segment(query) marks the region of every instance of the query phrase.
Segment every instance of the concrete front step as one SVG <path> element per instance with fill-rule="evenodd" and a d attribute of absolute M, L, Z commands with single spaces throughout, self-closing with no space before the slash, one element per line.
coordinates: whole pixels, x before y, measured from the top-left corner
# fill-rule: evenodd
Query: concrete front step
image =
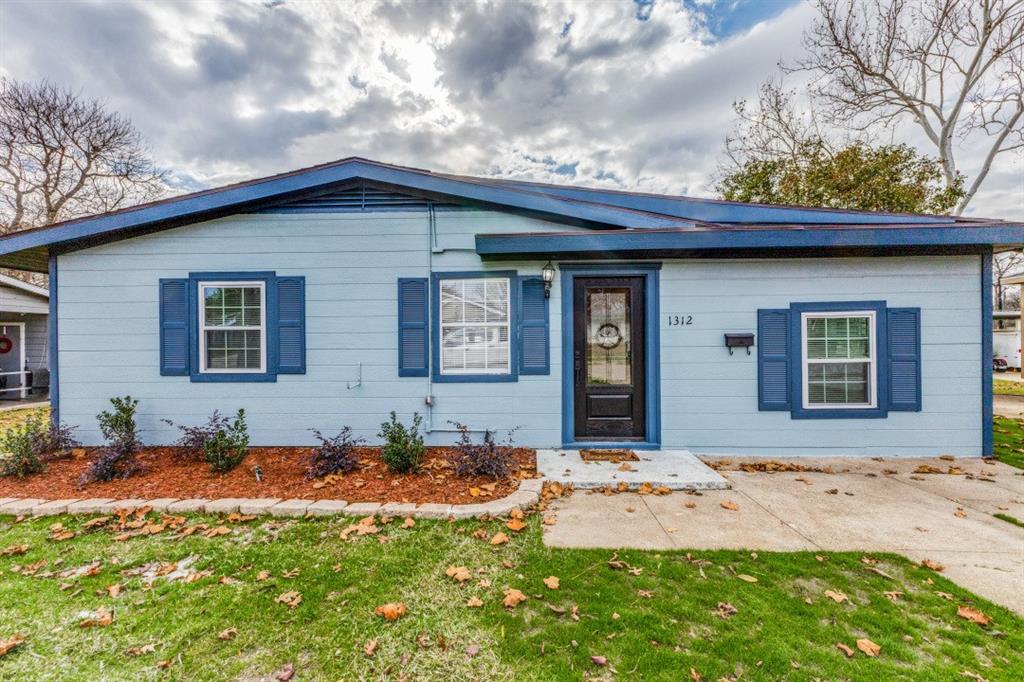
<path fill-rule="evenodd" d="M 640 461 L 628 462 L 628 470 L 623 470 L 623 464 L 608 462 L 586 462 L 581 458 L 579 450 L 549 450 L 537 450 L 537 469 L 546 480 L 569 484 L 581 489 L 601 488 L 607 486 L 615 487 L 624 482 L 632 490 L 645 483 L 674 490 L 713 490 L 730 488 L 729 482 L 687 450 L 635 450 Z"/>

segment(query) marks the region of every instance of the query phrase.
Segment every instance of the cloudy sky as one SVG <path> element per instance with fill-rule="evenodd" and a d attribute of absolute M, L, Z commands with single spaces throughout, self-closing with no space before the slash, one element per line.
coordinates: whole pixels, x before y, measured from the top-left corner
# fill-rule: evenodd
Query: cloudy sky
<path fill-rule="evenodd" d="M 813 11 L 798 0 L 583 0 L 463 2 L 376 0 L 280 0 L 217 2 L 79 2 L 6 0 L 0 4 L 0 74 L 24 80 L 47 79 L 106 100 L 110 107 L 129 115 L 148 140 L 158 163 L 172 170 L 175 186 L 183 192 L 354 155 L 435 170 L 713 197 L 713 177 L 735 99 L 755 96 L 758 85 L 776 71 L 776 62 L 799 56 L 801 31 L 812 21 Z M 1024 218 L 1024 174 L 1020 155 L 999 161 L 970 211 L 979 215 Z M 962 149 L 966 172 L 981 150 Z M 919 142 L 910 129 L 896 132 L 896 138 Z"/>

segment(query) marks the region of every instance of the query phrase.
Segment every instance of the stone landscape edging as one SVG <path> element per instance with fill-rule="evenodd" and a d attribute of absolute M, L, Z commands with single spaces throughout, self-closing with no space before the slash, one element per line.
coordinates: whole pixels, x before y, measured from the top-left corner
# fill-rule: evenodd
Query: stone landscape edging
<path fill-rule="evenodd" d="M 531 507 L 539 502 L 543 479 L 522 479 L 517 490 L 505 497 L 485 502 L 471 504 L 409 503 L 388 502 L 384 503 L 355 502 L 351 503 L 341 500 L 318 500 L 267 498 L 225 498 L 209 500 L 202 498 L 187 499 L 169 498 L 144 499 L 80 498 L 49 500 L 37 498 L 0 498 L 0 515 L 22 515 L 38 517 L 66 514 L 80 515 L 109 514 L 120 509 L 132 509 L 148 506 L 157 512 L 180 513 L 220 513 L 262 514 L 291 517 L 338 515 L 355 516 L 383 515 L 432 519 L 460 519 L 504 515 L 516 508 Z"/>

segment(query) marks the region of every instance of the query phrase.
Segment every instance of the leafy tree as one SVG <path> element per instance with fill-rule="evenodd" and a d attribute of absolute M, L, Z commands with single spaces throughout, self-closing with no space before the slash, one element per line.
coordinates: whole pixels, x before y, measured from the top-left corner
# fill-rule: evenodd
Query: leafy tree
<path fill-rule="evenodd" d="M 962 176 L 951 187 L 945 184 L 941 162 L 920 155 L 908 145 L 871 146 L 862 142 L 853 142 L 836 150 L 814 136 L 796 142 L 785 152 L 748 159 L 722 177 L 717 188 L 725 199 L 745 202 L 784 204 L 845 209 L 921 213 L 946 213 L 955 207 L 964 194 Z"/>

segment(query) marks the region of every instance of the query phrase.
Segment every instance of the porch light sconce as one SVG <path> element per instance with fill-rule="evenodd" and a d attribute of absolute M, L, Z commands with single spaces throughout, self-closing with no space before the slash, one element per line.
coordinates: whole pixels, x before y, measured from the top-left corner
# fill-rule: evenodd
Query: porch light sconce
<path fill-rule="evenodd" d="M 550 298 L 550 293 L 551 285 L 554 279 L 555 273 L 555 269 L 550 260 L 542 268 L 541 273 L 544 286 L 544 292 L 545 298 Z"/>
<path fill-rule="evenodd" d="M 731 356 L 734 348 L 745 348 L 748 356 L 752 353 L 750 349 L 754 344 L 754 334 L 750 333 L 746 334 L 725 334 L 725 345 L 728 349 Z"/>

